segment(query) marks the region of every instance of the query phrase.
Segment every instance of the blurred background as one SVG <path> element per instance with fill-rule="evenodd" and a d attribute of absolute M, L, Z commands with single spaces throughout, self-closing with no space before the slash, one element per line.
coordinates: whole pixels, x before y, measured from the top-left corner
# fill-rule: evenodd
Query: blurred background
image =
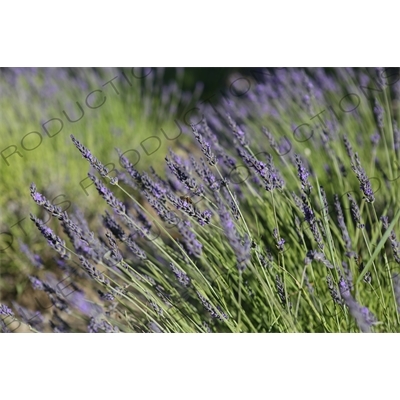
<path fill-rule="evenodd" d="M 157 170 L 163 169 L 165 156 L 169 147 L 176 148 L 176 142 L 189 143 L 189 122 L 202 119 L 195 107 L 207 102 L 214 105 L 225 90 L 240 95 L 241 85 L 246 91 L 247 79 L 254 79 L 257 69 L 234 68 L 113 68 L 1 68 L 0 74 L 0 300 L 21 299 L 30 289 L 27 278 L 33 267 L 21 247 L 51 260 L 54 255 L 52 250 L 38 233 L 28 214 L 32 212 L 46 221 L 50 218 L 31 200 L 29 187 L 32 182 L 54 203 L 66 208 L 76 204 L 88 219 L 96 220 L 98 204 L 104 205 L 93 186 L 89 186 L 87 176 L 90 166 L 73 145 L 70 138 L 71 133 L 86 146 L 100 160 L 111 168 L 119 162 L 116 147 L 127 153 L 129 159 L 139 171 L 152 166 Z"/>

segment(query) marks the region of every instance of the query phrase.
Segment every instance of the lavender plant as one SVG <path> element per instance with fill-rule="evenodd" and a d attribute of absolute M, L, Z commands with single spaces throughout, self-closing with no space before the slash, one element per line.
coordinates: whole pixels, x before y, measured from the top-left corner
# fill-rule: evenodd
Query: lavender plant
<path fill-rule="evenodd" d="M 94 233 L 78 208 L 70 213 L 53 204 L 31 184 L 32 199 L 58 220 L 63 232 L 56 225 L 52 230 L 36 216 L 31 216 L 39 231 L 58 255 L 59 274 L 46 272 L 38 255 L 26 251 L 30 260 L 42 268 L 30 276 L 32 288 L 45 294 L 52 306 L 44 316 L 37 314 L 35 320 L 16 316 L 8 305 L 0 305 L 2 331 L 9 331 L 6 318 L 21 321 L 35 331 L 76 332 L 400 332 L 398 223 L 400 214 L 396 193 L 398 155 L 399 83 L 391 85 L 376 81 L 376 71 L 363 69 L 281 69 L 264 71 L 264 75 L 253 80 L 248 92 L 231 100 L 226 92 L 218 104 L 204 107 L 203 120 L 187 129 L 197 149 L 178 144 L 166 155 L 166 171 L 139 172 L 121 150 L 117 152 L 122 170 L 109 171 L 91 152 L 79 137 L 71 136 L 72 142 L 96 173 L 88 175 L 107 208 L 99 220 L 103 226 Z"/>

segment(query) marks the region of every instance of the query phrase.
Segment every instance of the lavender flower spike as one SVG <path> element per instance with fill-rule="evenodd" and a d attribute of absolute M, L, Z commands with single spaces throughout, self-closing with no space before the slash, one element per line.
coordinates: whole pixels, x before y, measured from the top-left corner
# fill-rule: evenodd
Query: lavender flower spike
<path fill-rule="evenodd" d="M 364 307 L 357 303 L 351 294 L 348 285 L 344 279 L 341 279 L 339 283 L 339 288 L 342 299 L 349 309 L 350 314 L 355 318 L 357 324 L 360 330 L 364 333 L 371 333 L 371 327 L 376 321 L 374 316 L 367 307 Z"/>
<path fill-rule="evenodd" d="M 210 313 L 213 318 L 217 318 L 221 321 L 229 319 L 228 315 L 227 315 L 218 305 L 216 310 L 207 299 L 198 291 L 197 290 L 197 295 L 202 303 L 205 309 Z"/>
<path fill-rule="evenodd" d="M 0 304 L 0 315 L 8 316 L 12 316 L 14 315 L 11 309 L 7 306 L 3 304 Z"/>
<path fill-rule="evenodd" d="M 299 156 L 296 153 L 295 157 L 298 173 L 299 178 L 301 182 L 301 184 L 302 190 L 309 194 L 311 192 L 312 186 L 309 182 L 308 180 L 309 174 L 310 176 L 309 171 L 305 168 Z"/>
<path fill-rule="evenodd" d="M 279 229 L 275 228 L 273 230 L 273 236 L 276 242 L 276 246 L 281 253 L 284 249 L 285 239 L 279 237 L 278 230 Z"/>
<path fill-rule="evenodd" d="M 204 189 L 203 185 L 198 185 L 195 179 L 190 176 L 190 172 L 186 166 L 182 162 L 179 157 L 177 157 L 170 149 L 171 158 L 166 157 L 165 159 L 169 168 L 179 181 L 183 183 L 184 186 L 196 195 L 200 196 L 204 194 Z"/>
<path fill-rule="evenodd" d="M 108 171 L 106 167 L 95 157 L 94 157 L 88 149 L 84 146 L 71 134 L 70 136 L 73 142 L 84 158 L 88 160 L 93 167 L 99 171 L 100 175 L 104 177 L 108 175 Z"/>
<path fill-rule="evenodd" d="M 125 214 L 126 209 L 123 203 L 116 199 L 114 195 L 108 188 L 104 186 L 102 182 L 93 175 L 89 173 L 88 174 L 89 178 L 93 181 L 99 193 L 106 201 L 115 211 L 117 214 L 121 215 Z"/>
<path fill-rule="evenodd" d="M 395 232 L 396 231 L 392 230 L 389 237 L 393 253 L 395 260 L 399 265 L 400 263 L 400 248 L 398 240 L 397 242 L 397 237 Z M 381 220 L 385 229 L 388 229 L 389 225 L 388 217 L 387 216 L 383 216 L 382 215 Z"/>
<path fill-rule="evenodd" d="M 60 207 L 52 205 L 48 199 L 43 195 L 37 191 L 36 185 L 33 182 L 30 186 L 30 188 L 31 196 L 36 203 L 44 208 L 55 217 L 60 218 L 58 219 L 62 220 L 62 210 Z"/>
<path fill-rule="evenodd" d="M 273 164 L 272 156 L 268 155 L 268 162 L 267 164 L 260 161 L 243 148 L 237 147 L 238 153 L 248 167 L 254 169 L 258 176 L 263 180 L 265 187 L 266 191 L 271 191 L 277 188 L 281 189 L 284 185 L 284 182 L 280 175 L 278 171 Z"/>
<path fill-rule="evenodd" d="M 359 208 L 355 200 L 351 195 L 350 193 L 347 193 L 347 196 L 351 204 L 351 210 L 353 218 L 356 223 L 358 228 L 361 229 L 362 229 L 366 226 L 361 222 L 361 216 Z"/>
<path fill-rule="evenodd" d="M 275 280 L 276 287 L 278 296 L 281 302 L 282 306 L 286 307 L 286 303 L 288 305 L 291 310 L 292 306 L 291 302 L 287 300 L 287 298 L 283 283 L 278 274 L 277 273 Z"/>
<path fill-rule="evenodd" d="M 94 279 L 106 285 L 110 284 L 109 283 L 109 280 L 95 267 L 91 264 L 89 262 L 84 256 L 79 256 L 82 266 L 87 273 Z"/>
<path fill-rule="evenodd" d="M 217 163 L 217 159 L 215 155 L 215 154 L 212 153 L 210 144 L 204 140 L 202 136 L 197 130 L 195 127 L 195 125 L 191 124 L 191 128 L 196 139 L 201 146 L 201 148 L 208 161 L 211 166 L 215 165 Z"/>
<path fill-rule="evenodd" d="M 251 253 L 251 243 L 250 239 L 246 234 L 242 239 L 236 229 L 235 225 L 232 219 L 228 210 L 227 210 L 220 197 L 216 196 L 215 195 L 219 209 L 218 211 L 222 227 L 224 228 L 225 234 L 236 256 L 238 264 L 237 267 L 240 272 L 243 272 L 246 266 L 246 262 L 250 259 Z"/>
<path fill-rule="evenodd" d="M 354 156 L 354 152 L 350 142 L 349 141 L 347 137 L 348 136 L 343 136 L 343 139 L 346 151 L 350 159 L 352 159 Z"/>
<path fill-rule="evenodd" d="M 54 234 L 54 233 L 50 228 L 45 225 L 43 221 L 31 214 L 30 213 L 30 218 L 36 225 L 39 230 L 42 234 L 47 240 L 50 246 L 54 248 L 56 251 L 60 253 L 62 257 L 66 258 L 70 254 L 66 253 L 65 247 L 65 243 L 61 238 Z"/>
<path fill-rule="evenodd" d="M 186 287 L 189 286 L 191 281 L 188 275 L 182 270 L 174 265 L 174 263 L 170 263 L 170 267 L 175 275 L 180 284 Z"/>
<path fill-rule="evenodd" d="M 372 189 L 370 181 L 363 168 L 362 167 L 357 153 L 355 153 L 354 155 L 355 161 L 355 163 L 351 163 L 352 168 L 356 175 L 360 183 L 360 188 L 361 190 L 364 194 L 364 198 L 367 202 L 372 203 L 375 201 L 374 193 Z"/>
<path fill-rule="evenodd" d="M 229 114 L 227 114 L 227 116 L 228 122 L 231 128 L 234 135 L 239 142 L 241 146 L 246 146 L 248 145 L 248 141 L 244 132 L 243 131 L 233 120 Z"/>

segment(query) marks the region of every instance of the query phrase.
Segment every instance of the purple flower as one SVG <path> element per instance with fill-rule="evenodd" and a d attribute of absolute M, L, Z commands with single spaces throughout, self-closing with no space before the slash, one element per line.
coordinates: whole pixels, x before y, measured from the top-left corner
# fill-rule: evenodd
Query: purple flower
<path fill-rule="evenodd" d="M 108 171 L 106 167 L 95 157 L 94 157 L 88 149 L 84 146 L 71 134 L 70 136 L 73 142 L 84 158 L 88 160 L 93 167 L 99 171 L 100 175 L 104 177 L 108 175 Z"/>
<path fill-rule="evenodd" d="M 142 260 L 146 260 L 147 258 L 147 256 L 145 252 L 134 242 L 132 237 L 130 235 L 125 241 L 125 243 L 134 255 L 138 258 Z"/>
<path fill-rule="evenodd" d="M 182 236 L 182 241 L 185 248 L 189 255 L 192 255 L 198 258 L 201 257 L 202 251 L 202 245 L 197 239 L 196 235 L 193 231 L 190 222 L 185 220 L 183 220 L 178 223 L 177 227 L 179 232 Z"/>
<path fill-rule="evenodd" d="M 44 286 L 42 281 L 36 277 L 34 276 L 29 276 L 30 281 L 34 290 L 44 290 Z"/>
<path fill-rule="evenodd" d="M 359 328 L 362 332 L 367 333 L 371 332 L 372 325 L 376 322 L 376 318 L 370 311 L 367 307 L 362 306 L 356 302 L 357 301 L 353 298 L 348 285 L 342 277 L 339 283 L 339 288 L 341 296 L 344 302 L 349 309 L 350 313 L 356 321 Z"/>
<path fill-rule="evenodd" d="M 211 166 L 215 165 L 217 163 L 217 159 L 215 155 L 211 150 L 211 148 L 210 144 L 206 141 L 205 141 L 203 137 L 198 131 L 192 123 L 191 128 L 193 133 L 196 139 L 200 145 L 201 149 L 205 156 L 206 156 L 207 160 Z"/>
<path fill-rule="evenodd" d="M 278 171 L 273 164 L 272 158 L 269 154 L 267 163 L 264 163 L 258 160 L 253 156 L 249 152 L 243 148 L 237 147 L 238 153 L 248 167 L 257 174 L 257 177 L 261 178 L 264 184 L 267 191 L 271 191 L 277 188 L 280 189 L 283 187 L 284 183 Z"/>
<path fill-rule="evenodd" d="M 398 241 L 397 242 L 397 237 L 394 230 L 392 230 L 389 237 L 393 253 L 395 260 L 399 265 L 400 263 L 400 245 Z M 383 223 L 383 227 L 388 230 L 389 224 L 388 218 L 387 216 L 383 216 L 382 215 L 381 220 Z"/>
<path fill-rule="evenodd" d="M 0 315 L 9 316 L 13 316 L 14 314 L 11 309 L 7 306 L 3 304 L 0 304 Z"/>
<path fill-rule="evenodd" d="M 359 229 L 363 229 L 365 226 L 361 221 L 361 216 L 359 208 L 355 200 L 351 195 L 350 193 L 347 193 L 347 196 L 350 202 L 351 206 L 351 210 L 353 218 L 356 224 Z"/>
<path fill-rule="evenodd" d="M 194 205 L 184 199 L 176 197 L 172 192 L 168 192 L 166 196 L 169 201 L 179 210 L 196 219 L 198 223 L 202 226 L 210 223 L 212 214 L 210 210 L 206 210 L 202 212 L 197 209 Z M 165 211 L 166 215 L 170 214 L 166 209 Z M 171 221 L 172 224 L 176 225 L 175 221 Z"/>
<path fill-rule="evenodd" d="M 115 296 L 110 292 L 105 293 L 100 290 L 97 291 L 101 300 L 106 301 L 113 301 L 115 300 Z"/>
<path fill-rule="evenodd" d="M 106 201 L 115 211 L 117 214 L 121 215 L 125 214 L 126 209 L 125 208 L 124 204 L 118 200 L 108 188 L 104 186 L 102 182 L 93 175 L 89 173 L 88 174 L 89 178 L 93 181 L 99 193 Z"/>
<path fill-rule="evenodd" d="M 302 195 L 302 205 L 301 205 L 305 220 L 309 225 L 312 233 L 316 242 L 317 242 L 319 248 L 322 250 L 324 249 L 324 244 L 322 240 L 315 215 L 312 209 L 309 204 L 307 197 L 303 194 Z"/>
<path fill-rule="evenodd" d="M 166 157 L 165 159 L 167 163 L 167 165 L 171 171 L 182 184 L 194 194 L 200 196 L 204 194 L 204 187 L 198 184 L 195 179 L 191 177 L 189 168 L 186 164 L 185 166 L 178 155 L 177 157 L 170 149 L 170 158 Z"/>
<path fill-rule="evenodd" d="M 310 193 L 312 189 L 312 185 L 309 183 L 308 178 L 310 174 L 309 173 L 309 172 L 304 166 L 301 159 L 300 159 L 299 155 L 295 154 L 295 159 L 297 167 L 298 175 L 298 176 L 300 180 L 302 189 L 306 194 Z"/>
<path fill-rule="evenodd" d="M 62 217 L 62 212 L 61 208 L 57 206 L 53 206 L 46 198 L 45 196 L 37 192 L 36 187 L 36 186 L 33 182 L 30 187 L 31 196 L 36 203 L 44 208 L 55 217 L 60 218 Z"/>
<path fill-rule="evenodd" d="M 227 314 L 220 308 L 222 307 L 217 306 L 217 308 L 214 308 L 211 304 L 205 297 L 201 295 L 201 293 L 197 291 L 196 293 L 204 307 L 207 311 L 211 314 L 212 318 L 216 318 L 222 321 L 229 319 Z"/>
<path fill-rule="evenodd" d="M 273 230 L 273 236 L 276 241 L 276 245 L 279 251 L 282 252 L 284 248 L 285 241 L 284 239 L 279 237 L 278 230 L 279 229 L 275 228 Z"/>
<path fill-rule="evenodd" d="M 330 292 L 332 298 L 335 303 L 341 305 L 343 304 L 343 302 L 332 280 L 332 278 L 329 274 L 326 278 L 329 292 Z"/>
<path fill-rule="evenodd" d="M 125 157 L 121 151 L 122 150 L 117 149 L 119 156 L 120 163 L 122 166 L 129 174 L 136 184 L 141 182 L 141 175 L 134 167 L 132 163 Z"/>
<path fill-rule="evenodd" d="M 248 141 L 244 132 L 233 120 L 229 114 L 227 114 L 227 116 L 228 122 L 236 139 L 238 140 L 241 146 L 246 146 L 248 145 Z"/>
<path fill-rule="evenodd" d="M 191 281 L 189 277 L 184 271 L 177 267 L 172 263 L 170 263 L 170 267 L 175 275 L 180 284 L 186 287 L 189 286 Z"/>
<path fill-rule="evenodd" d="M 29 249 L 27 245 L 20 241 L 19 240 L 19 245 L 21 250 L 28 258 L 34 267 L 38 269 L 43 269 L 43 262 L 42 258 L 38 255 L 32 253 Z"/>
<path fill-rule="evenodd" d="M 99 271 L 91 264 L 89 262 L 84 256 L 79 256 L 82 266 L 84 269 L 90 276 L 91 277 L 99 282 L 104 284 L 107 285 L 109 284 L 109 280 Z"/>
<path fill-rule="evenodd" d="M 291 310 L 292 306 L 292 305 L 290 301 L 287 302 L 286 292 L 282 281 L 278 274 L 277 273 L 275 280 L 276 287 L 278 296 L 281 302 L 282 306 L 286 307 L 287 304 Z"/>
<path fill-rule="evenodd" d="M 149 324 L 149 328 L 151 331 L 151 333 L 163 333 L 163 331 L 158 324 L 154 322 L 150 322 Z"/>
<path fill-rule="evenodd" d="M 226 237 L 234 252 L 236 256 L 237 262 L 237 267 L 239 271 L 243 271 L 246 266 L 246 262 L 250 259 L 251 255 L 251 243 L 250 239 L 246 234 L 242 238 L 237 231 L 234 223 L 231 218 L 230 214 L 227 210 L 220 197 L 216 195 L 215 197 L 217 202 L 218 208 L 218 213 L 220 217 L 221 224 L 224 229 Z"/>
<path fill-rule="evenodd" d="M 13 302 L 14 308 L 17 311 L 23 322 L 31 326 L 38 331 L 42 331 L 43 329 L 43 325 L 44 319 L 42 315 L 39 311 L 33 311 L 21 306 L 15 302 Z"/>
<path fill-rule="evenodd" d="M 322 262 L 326 267 L 330 269 L 334 269 L 334 267 L 330 262 L 330 261 L 326 259 L 324 253 L 318 252 L 314 250 L 309 250 L 306 255 L 304 262 L 305 265 L 309 265 L 312 261 Z"/>
<path fill-rule="evenodd" d="M 88 332 L 91 333 L 97 333 L 101 332 L 108 333 L 119 333 L 120 331 L 118 327 L 117 326 L 113 326 L 108 322 L 99 318 L 94 318 L 92 317 L 88 326 Z"/>
<path fill-rule="evenodd" d="M 47 240 L 50 246 L 55 249 L 58 253 L 60 253 L 62 257 L 69 257 L 69 256 L 68 252 L 67 254 L 65 248 L 65 243 L 63 240 L 53 233 L 53 231 L 43 223 L 43 221 L 31 214 L 30 215 L 30 219 L 34 222 L 38 229 Z"/>
<path fill-rule="evenodd" d="M 343 139 L 345 146 L 346 151 L 350 159 L 353 159 L 354 155 L 354 152 L 352 148 L 351 144 L 348 139 L 347 136 L 343 136 Z"/>
<path fill-rule="evenodd" d="M 212 173 L 208 166 L 205 162 L 203 158 L 200 159 L 202 166 L 200 167 L 193 156 L 189 156 L 190 160 L 194 169 L 201 178 L 206 184 L 208 188 L 212 191 L 219 191 L 220 187 L 220 183 Z"/>
<path fill-rule="evenodd" d="M 103 311 L 101 306 L 90 301 L 86 299 L 85 294 L 81 291 L 77 290 L 67 295 L 68 302 L 81 313 L 87 316 L 96 316 L 100 315 Z"/>
<path fill-rule="evenodd" d="M 380 137 L 379 133 L 375 132 L 374 134 L 370 136 L 370 139 L 373 146 L 376 146 L 379 142 L 381 135 Z"/>
<path fill-rule="evenodd" d="M 106 210 L 106 214 L 107 215 L 103 216 L 103 223 L 105 227 L 111 231 L 114 235 L 116 237 L 120 240 L 123 241 L 125 240 L 127 236 L 122 228 L 108 212 Z"/>
<path fill-rule="evenodd" d="M 278 145 L 275 140 L 272 134 L 267 128 L 263 127 L 262 126 L 262 131 L 267 138 L 272 148 L 278 153 L 279 153 L 279 149 Z"/>
<path fill-rule="evenodd" d="M 162 201 L 165 201 L 165 194 L 167 190 L 164 186 L 164 185 L 159 182 L 155 182 L 145 173 L 143 173 L 141 177 L 142 189 L 142 190 L 146 190 L 151 193 L 154 197 Z"/>
<path fill-rule="evenodd" d="M 360 183 L 360 188 L 363 193 L 364 193 L 364 197 L 367 202 L 372 203 L 375 201 L 374 195 L 369 178 L 367 176 L 364 169 L 362 167 L 357 153 L 354 154 L 355 163 L 351 163 L 352 168 L 356 175 Z"/>

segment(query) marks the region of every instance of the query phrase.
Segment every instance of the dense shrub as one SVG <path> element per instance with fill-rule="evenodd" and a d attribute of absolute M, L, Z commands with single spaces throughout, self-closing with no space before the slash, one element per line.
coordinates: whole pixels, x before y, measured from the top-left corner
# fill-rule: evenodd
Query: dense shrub
<path fill-rule="evenodd" d="M 166 171 L 138 171 L 123 150 L 119 150 L 120 170 L 109 171 L 77 135 L 71 136 L 72 142 L 94 170 L 88 175 L 108 207 L 101 217 L 103 228 L 91 231 L 82 212 L 77 209 L 71 213 L 50 202 L 33 183 L 30 188 L 32 199 L 58 220 L 63 232 L 58 233 L 33 214 L 31 219 L 58 256 L 59 275 L 42 272 L 38 255 L 27 253 L 39 272 L 29 277 L 33 288 L 44 293 L 52 306 L 46 313 L 22 310 L 14 303 L 18 318 L 6 304 L 1 307 L 3 331 L 10 330 L 6 321 L 21 320 L 37 331 L 76 332 L 399 332 L 400 283 L 398 273 L 400 261 L 397 188 L 400 136 L 397 126 L 399 107 L 398 71 L 379 69 L 276 69 L 256 72 L 251 78 L 233 76 L 231 85 L 218 103 L 204 102 L 199 108 L 201 115 L 191 119 L 191 133 L 197 148 L 178 142 L 166 155 Z"/>

